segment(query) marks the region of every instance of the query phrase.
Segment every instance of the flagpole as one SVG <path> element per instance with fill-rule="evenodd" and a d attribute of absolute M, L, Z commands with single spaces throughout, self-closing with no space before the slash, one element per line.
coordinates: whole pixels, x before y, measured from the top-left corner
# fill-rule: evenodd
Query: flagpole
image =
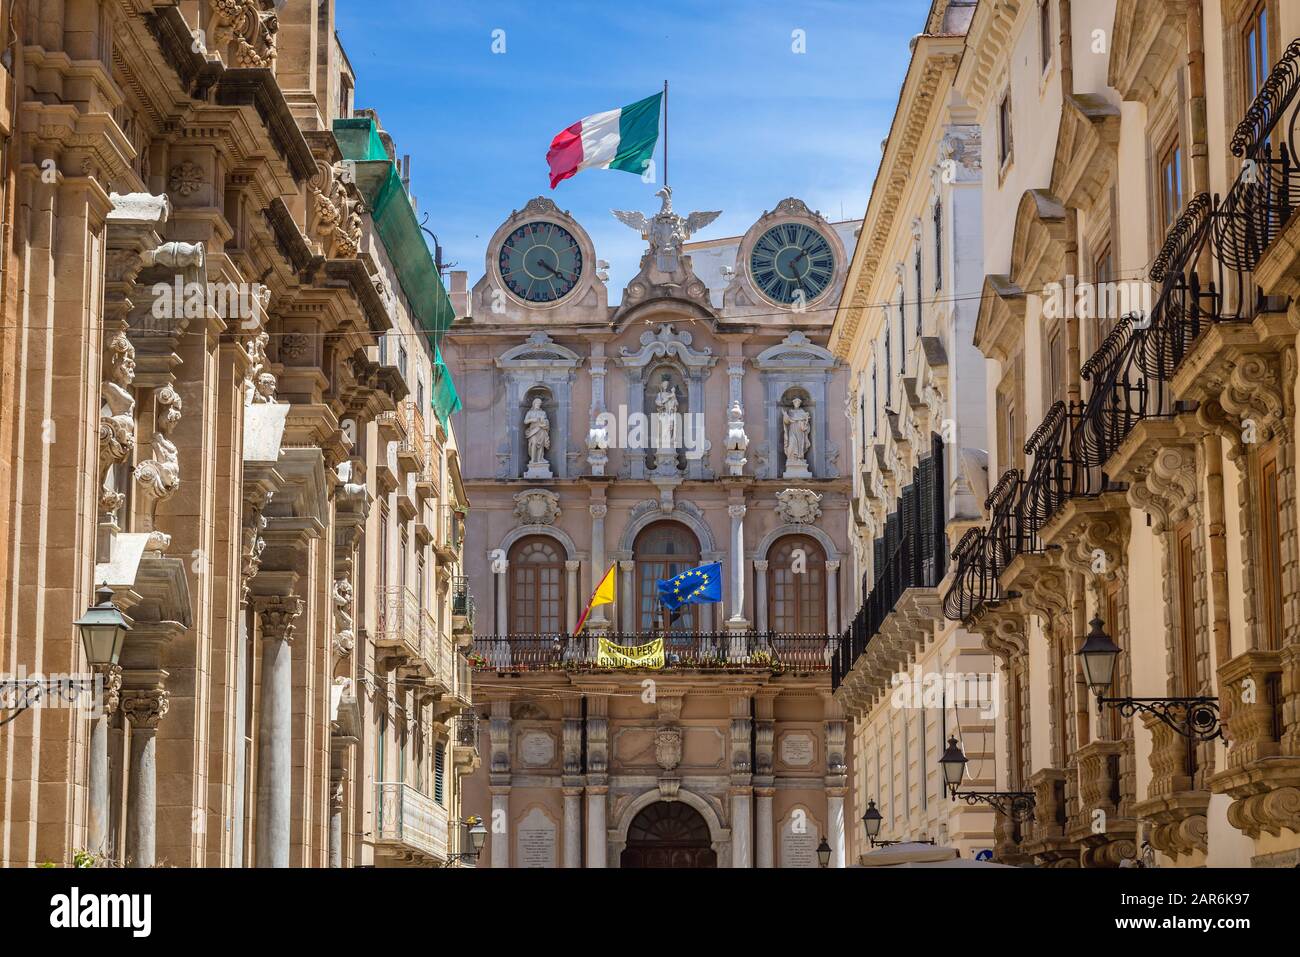
<path fill-rule="evenodd" d="M 665 79 L 663 91 L 664 142 L 663 159 L 664 185 L 669 186 L 668 173 L 668 81 Z"/>

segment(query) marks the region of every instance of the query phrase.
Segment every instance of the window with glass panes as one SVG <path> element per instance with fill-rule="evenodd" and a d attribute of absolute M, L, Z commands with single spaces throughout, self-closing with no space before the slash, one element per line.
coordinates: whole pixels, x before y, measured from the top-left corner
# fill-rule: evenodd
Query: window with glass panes
<path fill-rule="evenodd" d="M 1177 137 L 1173 137 L 1159 153 L 1157 168 L 1159 183 L 1159 206 L 1162 230 L 1167 233 L 1182 210 L 1184 191 L 1182 149 Z"/>
<path fill-rule="evenodd" d="M 815 540 L 806 536 L 789 536 L 779 540 L 769 553 L 768 577 L 769 627 L 777 634 L 826 634 L 825 578 L 825 553 Z M 796 571 L 796 560 L 802 551 L 803 572 Z"/>
<path fill-rule="evenodd" d="M 516 543 L 509 556 L 510 608 L 509 630 L 511 634 L 557 634 L 566 630 L 564 589 L 565 557 L 557 541 L 545 536 L 531 536 Z"/>

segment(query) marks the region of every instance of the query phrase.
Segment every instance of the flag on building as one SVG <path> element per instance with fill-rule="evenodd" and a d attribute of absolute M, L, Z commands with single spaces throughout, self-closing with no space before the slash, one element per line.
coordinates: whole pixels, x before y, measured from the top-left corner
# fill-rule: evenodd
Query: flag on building
<path fill-rule="evenodd" d="M 662 92 L 627 106 L 586 117 L 556 135 L 547 154 L 552 190 L 561 181 L 587 168 L 618 169 L 641 175 L 653 154 L 658 140 Z"/>
<path fill-rule="evenodd" d="M 580 633 L 593 607 L 600 605 L 611 604 L 615 602 L 615 571 L 616 565 L 611 565 L 608 571 L 598 584 L 580 618 L 574 630 L 574 637 Z"/>
<path fill-rule="evenodd" d="M 675 620 L 683 605 L 722 602 L 722 567 L 720 561 L 702 565 L 682 572 L 672 578 L 656 581 L 660 602 L 669 610 L 671 619 Z"/>

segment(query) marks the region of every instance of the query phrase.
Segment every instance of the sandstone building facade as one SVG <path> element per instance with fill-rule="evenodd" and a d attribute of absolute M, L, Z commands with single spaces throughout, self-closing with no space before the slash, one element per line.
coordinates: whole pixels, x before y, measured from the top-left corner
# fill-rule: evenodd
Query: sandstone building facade
<path fill-rule="evenodd" d="M 353 112 L 354 75 L 334 32 L 334 3 L 42 1 L 4 4 L 3 18 L 15 29 L 1 73 L 4 222 L 0 399 L 1 669 L 8 676 L 88 671 L 75 623 L 105 583 L 130 624 L 118 668 L 103 668 L 105 714 L 42 706 L 15 713 L 0 731 L 0 863 L 17 866 L 69 862 L 81 853 L 124 866 L 309 866 L 447 862 L 461 843 L 458 779 L 449 760 L 471 679 L 456 636 L 468 637 L 470 603 L 460 565 L 466 497 L 450 415 L 458 400 L 437 346 L 452 310 L 418 227 L 393 144 L 372 114 Z"/>
<path fill-rule="evenodd" d="M 453 420 L 460 435 L 492 436 L 465 451 L 462 474 L 472 501 L 466 568 L 480 587 L 474 646 L 474 706 L 481 716 L 482 764 L 465 783 L 464 804 L 492 824 L 480 867 L 818 866 L 817 849 L 826 840 L 834 867 L 846 860 L 846 744 L 844 719 L 830 693 L 829 662 L 845 617 L 856 606 L 855 585 L 845 582 L 848 490 L 843 366 L 825 347 L 857 223 L 829 223 L 796 198 L 779 201 L 740 238 L 684 242 L 717 214 L 675 212 L 665 187 L 658 214 L 616 213 L 649 242 L 638 273 L 611 308 L 602 264 L 584 227 L 547 198 L 532 199 L 511 214 L 490 241 L 484 275 L 468 293 L 468 315 L 454 323 L 445 349 L 465 403 Z M 660 611 L 654 582 L 709 561 L 722 563 L 723 602 L 692 606 L 673 624 Z M 598 657 L 602 637 L 623 648 L 664 640 L 663 668 L 613 668 Z M 570 637 L 589 595 L 610 567 L 616 576 L 617 602 L 596 607 L 578 638 Z M 676 436 L 651 433 L 669 415 Z"/>
<path fill-rule="evenodd" d="M 983 425 L 956 429 L 950 450 L 970 462 L 986 458 L 985 500 L 974 468 L 947 480 L 966 483 L 979 510 L 946 516 L 953 561 L 941 582 L 924 581 L 920 600 L 905 590 L 863 632 L 837 676 L 837 693 L 863 715 L 882 698 L 893 667 L 922 658 L 921 644 L 899 649 L 899 634 L 978 636 L 979 648 L 996 659 L 1001 700 L 993 736 L 959 735 L 971 770 L 985 770 L 963 788 L 1023 794 L 1033 803 L 1032 817 L 995 813 L 991 845 L 1000 861 L 1046 866 L 1293 866 L 1300 851 L 1296 798 L 1295 650 L 1300 631 L 1295 502 L 1296 348 L 1294 176 L 1299 10 L 1274 0 L 1074 1 L 982 0 L 968 5 L 939 0 L 918 42 L 909 79 L 929 49 L 957 46 L 946 109 L 969 118 L 977 135 L 983 281 L 972 337 L 985 365 L 948 378 L 983 392 Z M 1112 683 L 1093 690 L 1080 648 L 1100 629 L 1118 648 Z M 870 324 L 855 313 L 855 295 L 870 302 L 870 286 L 847 289 L 834 339 L 849 356 Z M 924 758 L 931 776 L 947 744 L 930 738 Z M 961 44 L 941 28 L 961 5 Z M 937 594 L 946 622 L 932 615 Z"/>

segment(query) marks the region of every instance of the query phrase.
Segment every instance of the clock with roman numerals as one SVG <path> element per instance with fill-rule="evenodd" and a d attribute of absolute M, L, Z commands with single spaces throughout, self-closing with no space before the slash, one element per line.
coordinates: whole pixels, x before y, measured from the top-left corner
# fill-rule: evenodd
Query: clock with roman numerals
<path fill-rule="evenodd" d="M 766 298 L 779 305 L 791 305 L 798 302 L 807 303 L 819 298 L 831 284 L 835 268 L 834 253 L 830 242 L 817 230 L 803 223 L 790 222 L 778 224 L 765 231 L 753 246 L 749 258 L 749 271 L 753 283 Z"/>
<path fill-rule="evenodd" d="M 521 224 L 504 239 L 498 254 L 498 265 L 502 281 L 513 295 L 528 303 L 553 303 L 567 296 L 576 286 L 583 269 L 582 251 L 576 238 L 562 226 L 548 221 L 533 221 Z"/>

